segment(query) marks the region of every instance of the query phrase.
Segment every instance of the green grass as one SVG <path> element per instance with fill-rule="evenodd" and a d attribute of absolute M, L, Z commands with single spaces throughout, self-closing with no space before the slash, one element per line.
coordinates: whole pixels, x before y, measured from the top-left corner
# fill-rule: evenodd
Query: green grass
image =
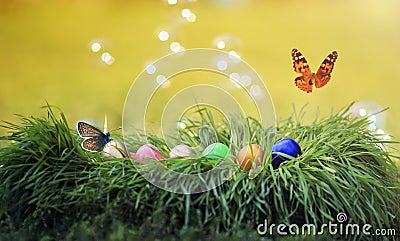
<path fill-rule="evenodd" d="M 148 183 L 135 168 L 129 159 L 105 159 L 98 153 L 87 153 L 80 148 L 81 141 L 75 130 L 70 130 L 63 113 L 54 113 L 55 108 L 47 107 L 47 118 L 22 117 L 19 124 L 6 123 L 2 125 L 11 133 L 1 139 L 8 143 L 0 151 L 0 240 L 7 240 L 152 240 L 190 240 L 194 239 L 211 240 L 254 240 L 260 237 L 255 230 L 266 218 L 269 223 L 311 223 L 320 224 L 335 220 L 337 213 L 344 212 L 348 215 L 348 223 L 370 224 L 375 228 L 399 228 L 400 207 L 398 174 L 393 160 L 398 158 L 387 151 L 391 143 L 380 139 L 366 130 L 368 119 L 355 119 L 348 116 L 345 109 L 325 119 L 317 120 L 308 126 L 300 124 L 303 111 L 278 122 L 275 141 L 287 136 L 297 140 L 302 148 L 303 154 L 283 164 L 276 171 L 271 167 L 269 154 L 265 156 L 266 165 L 257 176 L 249 179 L 249 173 L 238 170 L 231 180 L 207 192 L 189 195 L 167 192 Z M 224 143 L 232 145 L 234 151 L 250 140 L 260 143 L 266 151 L 270 147 L 264 134 L 269 132 L 251 119 L 237 120 L 229 127 L 226 122 L 218 124 L 206 111 L 200 120 L 188 120 L 191 124 L 181 134 L 190 145 L 198 144 L 208 136 L 197 136 L 198 129 L 206 124 L 218 131 L 215 138 Z M 189 173 L 204 171 L 218 164 L 214 159 L 194 158 L 189 161 L 180 159 L 163 160 L 170 168 Z M 169 151 L 163 140 L 153 134 L 147 139 L 159 148 L 164 155 Z M 132 137 L 134 147 L 141 145 L 140 138 Z M 120 133 L 112 133 L 114 138 L 121 138 Z M 291 240 L 301 240 L 293 236 Z"/>
<path fill-rule="evenodd" d="M 235 50 L 260 76 L 271 94 L 277 115 L 285 118 L 290 115 L 292 102 L 301 105 L 309 102 L 309 111 L 319 107 L 323 116 L 329 115 L 331 108 L 338 109 L 352 101 L 373 101 L 384 107 L 391 107 L 380 128 L 400 139 L 398 94 L 400 71 L 389 71 L 398 67 L 398 54 L 400 50 L 400 26 L 399 1 L 365 1 L 361 0 L 336 2 L 324 1 L 303 2 L 279 1 L 230 1 L 223 4 L 219 1 L 197 1 L 193 3 L 180 2 L 172 7 L 163 0 L 121 2 L 110 0 L 92 2 L 82 1 L 0 1 L 0 46 L 4 46 L 1 51 L 0 70 L 0 81 L 7 83 L 0 95 L 0 119 L 18 121 L 12 114 L 19 113 L 38 116 L 41 112 L 36 108 L 46 99 L 62 108 L 71 123 L 82 118 L 104 119 L 104 113 L 108 113 L 110 126 L 115 128 L 120 124 L 126 95 L 134 80 L 148 63 L 171 52 L 168 45 L 175 40 L 187 48 L 216 48 L 213 39 L 227 35 L 225 51 Z M 309 94 L 299 90 L 293 82 L 297 75 L 293 70 L 290 53 L 293 47 L 298 48 L 307 59 L 312 71 L 316 71 L 319 65 L 330 51 L 338 50 L 339 56 L 328 85 Z M 197 17 L 196 23 L 186 23 L 181 17 L 181 8 L 189 8 Z M 109 52 L 116 60 L 110 67 L 100 61 L 102 52 Z M 103 49 L 97 53 L 90 52 L 90 43 L 100 39 Z M 162 30 L 170 31 L 170 39 L 166 42 L 159 41 L 157 33 Z M 169 89 L 176 89 L 174 81 Z M 146 98 L 138 92 L 138 99 Z M 97 98 L 105 94 L 109 98 Z M 376 84 L 378 78 L 383 84 Z M 209 97 L 204 92 L 204 100 Z"/>

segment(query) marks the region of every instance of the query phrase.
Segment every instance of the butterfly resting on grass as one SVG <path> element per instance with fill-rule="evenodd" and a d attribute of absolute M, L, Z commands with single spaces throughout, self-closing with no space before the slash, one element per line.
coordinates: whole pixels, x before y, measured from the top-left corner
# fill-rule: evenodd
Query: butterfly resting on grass
<path fill-rule="evenodd" d="M 77 122 L 77 126 L 76 126 L 78 133 L 80 137 L 85 138 L 81 145 L 84 150 L 92 152 L 96 152 L 102 149 L 107 143 L 111 141 L 110 134 L 108 131 L 107 124 L 107 118 L 105 118 L 104 131 L 105 132 L 103 132 L 89 124 L 82 121 Z"/>
<path fill-rule="evenodd" d="M 333 70 L 334 64 L 338 57 L 337 51 L 334 51 L 327 56 L 322 63 L 316 73 L 312 73 L 308 64 L 305 58 L 297 49 L 292 49 L 292 56 L 294 71 L 303 75 L 298 77 L 295 80 L 295 85 L 300 89 L 311 94 L 314 83 L 316 88 L 320 88 L 326 85 L 330 79 L 332 70 Z"/>

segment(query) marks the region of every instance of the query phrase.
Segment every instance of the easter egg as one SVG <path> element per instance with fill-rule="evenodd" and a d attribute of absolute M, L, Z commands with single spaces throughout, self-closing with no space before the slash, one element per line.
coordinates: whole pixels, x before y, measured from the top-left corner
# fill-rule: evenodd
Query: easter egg
<path fill-rule="evenodd" d="M 158 152 L 158 148 L 151 144 L 146 144 L 142 146 L 135 152 L 134 159 L 135 160 L 139 162 L 150 163 L 152 162 L 148 159 L 156 159 L 160 160 L 163 159 L 162 155 Z"/>
<path fill-rule="evenodd" d="M 260 165 L 263 159 L 264 155 L 264 151 L 260 146 L 256 144 L 252 144 L 251 146 L 247 145 L 240 150 L 237 155 L 236 158 L 237 163 L 244 169 L 248 172 L 252 167 L 254 162 L 257 166 Z"/>
<path fill-rule="evenodd" d="M 278 152 L 291 156 L 295 158 L 302 154 L 301 149 L 298 143 L 294 140 L 290 138 L 285 138 L 283 139 L 278 141 L 273 145 L 272 150 L 272 164 L 274 169 L 278 168 L 281 163 L 287 160 L 288 160 L 288 158 L 281 155 L 280 156 Z"/>
<path fill-rule="evenodd" d="M 202 154 L 207 157 L 209 158 L 222 159 L 226 158 L 229 152 L 229 148 L 225 145 L 217 142 L 217 143 L 210 144 L 210 145 L 206 147 Z"/>
<path fill-rule="evenodd" d="M 184 144 L 180 144 L 171 149 L 170 154 L 169 152 L 169 157 L 172 158 L 181 157 L 185 157 L 190 156 L 195 154 L 195 151 L 190 147 Z"/>
<path fill-rule="evenodd" d="M 131 158 L 131 155 L 129 151 L 123 142 L 116 140 L 110 140 L 104 147 L 102 153 L 103 156 L 107 157 L 124 158 L 126 157 Z"/>

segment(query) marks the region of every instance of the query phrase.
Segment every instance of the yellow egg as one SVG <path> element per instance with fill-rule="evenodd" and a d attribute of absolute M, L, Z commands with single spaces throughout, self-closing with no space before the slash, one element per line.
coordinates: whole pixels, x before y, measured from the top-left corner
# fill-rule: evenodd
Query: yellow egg
<path fill-rule="evenodd" d="M 129 151 L 123 142 L 116 140 L 111 140 L 111 141 L 107 143 L 103 149 L 102 154 L 104 156 L 108 157 L 123 158 L 127 157 L 131 158 L 131 155 Z"/>
<path fill-rule="evenodd" d="M 250 148 L 250 145 L 247 145 L 240 150 L 237 155 L 236 158 L 237 163 L 244 169 L 248 171 L 252 168 L 253 164 L 253 163 L 258 166 L 260 165 L 263 159 L 264 155 L 264 151 L 260 146 L 256 144 L 252 144 Z"/>

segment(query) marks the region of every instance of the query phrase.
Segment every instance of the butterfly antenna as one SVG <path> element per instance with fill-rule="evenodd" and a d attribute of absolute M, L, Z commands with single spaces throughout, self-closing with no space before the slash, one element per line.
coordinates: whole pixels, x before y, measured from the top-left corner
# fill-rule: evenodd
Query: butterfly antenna
<path fill-rule="evenodd" d="M 104 128 L 104 133 L 108 133 L 108 128 L 107 119 L 107 115 L 105 115 Z"/>

